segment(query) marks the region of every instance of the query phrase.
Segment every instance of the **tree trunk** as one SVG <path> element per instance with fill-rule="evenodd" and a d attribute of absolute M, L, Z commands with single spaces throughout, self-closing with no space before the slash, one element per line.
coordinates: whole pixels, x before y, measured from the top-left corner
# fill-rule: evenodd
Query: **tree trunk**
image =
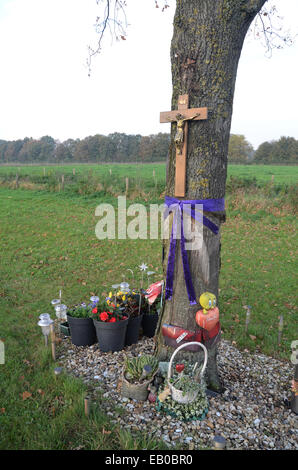
<path fill-rule="evenodd" d="M 188 121 L 188 145 L 185 200 L 224 198 L 225 194 L 228 146 L 232 113 L 233 97 L 238 63 L 245 36 L 252 21 L 266 0 L 189 0 L 178 0 L 174 20 L 174 32 L 171 47 L 172 79 L 173 88 L 172 109 L 177 109 L 178 95 L 189 94 L 189 107 L 208 107 L 208 117 L 207 121 Z M 195 316 L 198 306 L 190 306 L 186 290 L 180 250 L 180 244 L 177 240 L 176 249 L 174 283 L 172 300 L 166 300 L 157 331 L 156 350 L 162 360 L 168 359 L 173 350 L 165 347 L 161 331 L 162 324 L 167 323 L 179 326 L 191 330 L 196 330 Z M 188 251 L 189 264 L 197 301 L 203 292 L 210 291 L 218 297 L 218 288 L 220 265 L 220 230 L 217 236 L 204 225 L 203 234 L 203 249 L 196 251 Z M 176 124 L 174 123 L 171 130 L 171 141 L 167 165 L 166 195 L 174 196 L 176 150 L 174 143 Z M 219 390 L 221 387 L 216 376 L 216 346 L 219 336 L 208 344 L 210 358 L 207 369 L 207 381 L 211 388 Z M 204 214 L 218 226 L 225 220 L 225 214 L 221 213 Z M 164 279 L 166 275 L 169 244 L 168 239 L 164 243 Z"/>

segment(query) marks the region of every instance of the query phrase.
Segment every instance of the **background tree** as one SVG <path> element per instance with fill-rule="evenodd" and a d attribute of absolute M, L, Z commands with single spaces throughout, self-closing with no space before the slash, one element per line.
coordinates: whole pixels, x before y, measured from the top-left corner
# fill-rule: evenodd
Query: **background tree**
<path fill-rule="evenodd" d="M 254 151 L 253 147 L 246 139 L 244 135 L 231 134 L 229 139 L 228 154 L 228 161 L 231 163 L 235 162 L 238 163 L 246 163 L 251 161 L 253 157 Z"/>
<path fill-rule="evenodd" d="M 282 137 L 277 141 L 265 142 L 260 145 L 256 151 L 254 157 L 254 162 L 259 163 L 268 163 L 266 164 L 275 163 L 298 163 L 298 141 L 292 137 Z"/>
<path fill-rule="evenodd" d="M 272 153 L 272 149 L 273 145 L 272 142 L 265 142 L 261 144 L 260 145 L 254 155 L 254 162 L 257 163 L 265 162 L 267 161 L 269 163 L 271 157 L 270 157 Z"/>

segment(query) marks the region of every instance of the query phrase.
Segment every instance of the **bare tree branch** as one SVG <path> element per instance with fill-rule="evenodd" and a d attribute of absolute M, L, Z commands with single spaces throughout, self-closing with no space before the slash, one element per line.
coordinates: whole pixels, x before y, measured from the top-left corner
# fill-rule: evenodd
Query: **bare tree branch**
<path fill-rule="evenodd" d="M 88 46 L 88 56 L 87 60 L 88 72 L 89 77 L 91 73 L 91 64 L 93 56 L 98 55 L 102 48 L 103 39 L 107 30 L 109 31 L 111 37 L 117 40 L 121 39 L 126 40 L 126 29 L 128 25 L 125 10 L 126 4 L 127 6 L 126 0 L 96 0 L 97 5 L 101 5 L 103 11 L 102 16 L 96 17 L 95 30 L 98 35 L 98 40 L 95 48 Z"/>
<path fill-rule="evenodd" d="M 258 11 L 254 23 L 249 32 L 256 38 L 261 40 L 266 50 L 266 55 L 270 57 L 273 49 L 280 49 L 286 46 L 292 45 L 298 34 L 294 35 L 284 29 L 283 18 L 280 17 L 275 6 L 267 6 L 268 0 L 234 0 L 234 5 L 247 14 L 254 16 Z M 125 9 L 127 5 L 127 0 L 96 0 L 97 5 L 100 5 L 103 15 L 96 17 L 95 30 L 98 35 L 98 39 L 95 48 L 88 46 L 88 56 L 87 60 L 88 74 L 90 77 L 92 58 L 101 52 L 103 40 L 106 35 L 106 31 L 108 30 L 112 39 L 120 40 L 125 40 L 127 35 L 126 30 L 128 26 Z M 162 12 L 169 7 L 170 0 L 150 0 L 155 3 L 155 8 L 161 8 Z M 262 11 L 258 10 L 263 6 Z"/>
<path fill-rule="evenodd" d="M 289 30 L 285 30 L 283 18 L 278 14 L 278 11 L 275 5 L 267 7 L 266 5 L 257 15 L 251 31 L 256 39 L 260 39 L 266 50 L 265 54 L 271 58 L 273 49 L 281 49 L 287 46 L 291 46 L 298 35 L 297 33 L 293 35 Z"/>

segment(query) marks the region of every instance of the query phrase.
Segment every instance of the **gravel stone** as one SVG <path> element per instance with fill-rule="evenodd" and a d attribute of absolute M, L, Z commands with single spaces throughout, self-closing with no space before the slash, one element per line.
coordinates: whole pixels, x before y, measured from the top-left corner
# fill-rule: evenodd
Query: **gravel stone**
<path fill-rule="evenodd" d="M 72 345 L 69 337 L 65 337 L 62 341 L 60 348 L 62 355 L 58 358 L 66 371 L 88 383 L 88 393 L 94 401 L 99 390 L 109 399 L 101 401 L 101 407 L 118 425 L 133 433 L 140 432 L 156 439 L 163 439 L 169 447 L 178 445 L 188 449 L 191 442 L 193 449 L 210 447 L 215 434 L 220 434 L 226 438 L 228 449 L 247 449 L 256 450 L 277 449 L 296 450 L 298 446 L 297 416 L 286 406 L 291 396 L 291 382 L 293 378 L 293 366 L 290 362 L 282 361 L 260 354 L 252 354 L 247 351 L 239 351 L 234 344 L 222 339 L 219 345 L 218 364 L 219 373 L 225 389 L 224 393 L 215 397 L 208 397 L 209 411 L 205 420 L 185 423 L 172 417 L 156 411 L 154 403 L 131 400 L 121 396 L 119 385 L 125 357 L 137 357 L 142 354 L 154 354 L 154 339 L 141 338 L 137 344 L 127 347 L 122 351 L 111 353 L 104 353 L 100 351 L 97 344 L 87 347 L 79 347 Z M 113 412 L 112 404 L 123 410 L 120 414 Z"/>

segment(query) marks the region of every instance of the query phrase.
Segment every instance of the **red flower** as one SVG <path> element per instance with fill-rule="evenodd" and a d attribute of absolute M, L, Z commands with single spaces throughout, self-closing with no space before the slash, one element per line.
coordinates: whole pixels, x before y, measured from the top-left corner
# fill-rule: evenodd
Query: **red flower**
<path fill-rule="evenodd" d="M 103 321 L 103 322 L 107 320 L 108 320 L 108 316 L 107 312 L 101 312 L 99 316 L 101 321 Z"/>
<path fill-rule="evenodd" d="M 114 314 L 113 313 L 109 311 L 107 313 L 110 315 Z"/>
<path fill-rule="evenodd" d="M 94 308 L 92 311 L 92 313 L 96 314 L 98 312 L 97 309 L 98 308 Z"/>
<path fill-rule="evenodd" d="M 114 317 L 113 317 L 108 321 L 111 322 L 116 322 L 116 318 Z"/>

